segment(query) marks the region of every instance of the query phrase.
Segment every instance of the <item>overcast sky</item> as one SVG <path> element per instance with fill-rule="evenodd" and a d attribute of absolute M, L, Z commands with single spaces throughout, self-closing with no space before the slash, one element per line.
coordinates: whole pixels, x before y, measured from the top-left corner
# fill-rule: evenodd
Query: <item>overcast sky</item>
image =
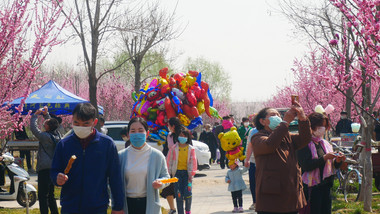
<path fill-rule="evenodd" d="M 200 56 L 214 62 L 218 62 L 230 75 L 232 83 L 232 101 L 261 101 L 266 100 L 276 93 L 276 88 L 290 84 L 292 77 L 290 70 L 296 57 L 301 57 L 306 51 L 306 45 L 293 37 L 291 24 L 281 15 L 273 12 L 278 0 L 202 0 L 179 0 L 176 12 L 177 18 L 187 26 L 181 37 L 169 44 L 175 51 L 183 53 L 176 62 L 176 67 L 181 67 L 184 60 L 188 57 L 194 58 Z M 80 47 L 55 47 L 49 61 L 59 60 L 64 61 L 75 62 L 77 58 L 74 53 L 82 54 Z M 177 0 L 161 0 L 164 6 L 171 9 Z M 69 50 L 73 54 L 62 54 Z"/>

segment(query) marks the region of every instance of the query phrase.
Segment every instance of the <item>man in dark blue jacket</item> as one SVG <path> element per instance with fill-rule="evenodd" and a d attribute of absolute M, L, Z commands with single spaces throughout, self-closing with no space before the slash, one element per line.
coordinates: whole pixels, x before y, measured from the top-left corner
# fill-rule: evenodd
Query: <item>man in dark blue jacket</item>
<path fill-rule="evenodd" d="M 122 214 L 124 205 L 124 195 L 121 188 L 122 182 L 120 171 L 120 165 L 116 146 L 111 138 L 97 131 L 94 127 L 97 123 L 96 114 L 96 109 L 89 103 L 77 104 L 73 112 L 73 133 L 60 141 L 56 148 L 52 164 L 51 173 L 51 177 L 55 185 L 62 186 L 61 195 L 60 199 L 62 208 L 61 210 L 62 214 L 71 214 L 76 213 L 87 214 L 106 214 L 109 202 L 109 198 L 107 184 L 110 186 L 112 198 L 112 214 Z M 64 174 L 65 169 L 70 159 L 74 154 L 76 157 L 69 172 Z"/>

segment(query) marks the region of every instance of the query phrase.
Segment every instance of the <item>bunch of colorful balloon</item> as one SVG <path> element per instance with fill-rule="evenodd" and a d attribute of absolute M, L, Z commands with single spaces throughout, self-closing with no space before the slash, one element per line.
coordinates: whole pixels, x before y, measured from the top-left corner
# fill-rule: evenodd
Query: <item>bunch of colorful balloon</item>
<path fill-rule="evenodd" d="M 178 117 L 183 125 L 191 130 L 204 123 L 201 116 L 204 112 L 210 117 L 215 117 L 221 119 L 216 109 L 212 107 L 213 103 L 212 96 L 209 89 L 209 85 L 205 82 L 201 80 L 201 73 L 196 71 L 190 71 L 186 74 L 182 73 L 177 73 L 168 77 L 168 68 L 164 68 L 159 71 L 159 78 L 155 78 L 136 94 L 135 92 L 131 95 L 135 102 L 133 108 L 131 118 L 136 116 L 145 118 L 147 121 L 151 131 L 150 138 L 160 144 L 166 141 L 167 129 L 167 122 L 170 117 Z"/>

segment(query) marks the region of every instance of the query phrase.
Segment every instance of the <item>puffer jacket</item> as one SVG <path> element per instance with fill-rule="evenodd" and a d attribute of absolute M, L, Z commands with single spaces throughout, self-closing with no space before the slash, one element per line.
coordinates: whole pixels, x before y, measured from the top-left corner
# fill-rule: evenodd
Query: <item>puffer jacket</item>
<path fill-rule="evenodd" d="M 37 172 L 41 170 L 47 169 L 51 169 L 51 165 L 57 143 L 59 142 L 61 138 L 58 132 L 57 131 L 51 132 L 42 132 L 38 127 L 37 121 L 38 119 L 38 115 L 33 114 L 31 118 L 31 120 L 30 127 L 33 134 L 39 141 L 38 153 L 37 158 L 37 166 L 36 168 Z M 49 116 L 48 114 L 44 116 L 44 119 L 50 119 L 50 114 Z"/>
<path fill-rule="evenodd" d="M 168 171 L 171 176 L 175 176 L 177 169 L 178 163 L 179 147 L 178 143 L 171 147 L 167 156 L 167 159 Z M 195 153 L 195 150 L 190 144 L 188 150 L 187 169 L 189 178 L 194 178 L 192 177 L 196 174 L 197 166 L 197 161 Z"/>

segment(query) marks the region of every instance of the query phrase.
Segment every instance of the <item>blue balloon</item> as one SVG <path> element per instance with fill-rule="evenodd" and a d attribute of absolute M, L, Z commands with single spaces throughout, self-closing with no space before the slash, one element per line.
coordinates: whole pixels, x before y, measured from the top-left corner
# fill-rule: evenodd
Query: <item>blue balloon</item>
<path fill-rule="evenodd" d="M 212 96 L 210 92 L 210 89 L 207 90 L 209 91 L 207 91 L 210 102 L 210 106 L 213 106 L 213 100 Z"/>
<path fill-rule="evenodd" d="M 200 71 L 198 75 L 196 78 L 196 82 L 198 83 L 199 87 L 201 87 L 201 82 L 202 76 Z"/>
<path fill-rule="evenodd" d="M 198 117 L 193 119 L 187 127 L 190 131 L 191 130 L 195 128 L 200 125 L 203 125 L 203 121 L 201 116 Z"/>

